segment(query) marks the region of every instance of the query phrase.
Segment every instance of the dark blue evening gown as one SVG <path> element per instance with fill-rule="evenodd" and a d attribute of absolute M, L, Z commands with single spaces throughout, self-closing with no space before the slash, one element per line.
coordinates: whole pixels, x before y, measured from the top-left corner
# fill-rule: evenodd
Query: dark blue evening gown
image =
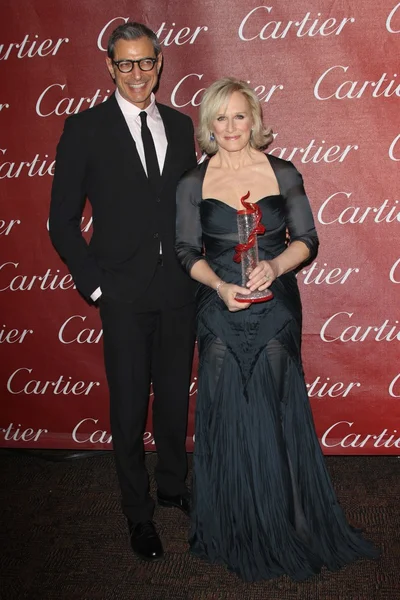
<path fill-rule="evenodd" d="M 301 304 L 295 274 L 291 271 L 272 283 L 273 299 L 238 312 L 230 312 L 214 290 L 199 283 L 197 326 L 199 361 L 193 472 L 193 504 L 190 540 L 191 552 L 211 562 L 222 563 L 246 581 L 274 578 L 285 574 L 296 580 L 303 580 L 318 572 L 323 565 L 332 571 L 360 557 L 377 557 L 378 551 L 348 524 L 334 492 L 315 431 L 301 361 Z M 234 247 L 238 243 L 236 210 L 215 198 L 202 199 L 202 184 L 207 166 L 208 160 L 187 174 L 180 183 L 177 196 L 177 254 L 188 273 L 196 261 L 204 257 L 223 281 L 241 284 L 241 266 L 233 261 Z M 260 259 L 272 259 L 285 249 L 286 227 L 289 231 L 291 241 L 302 240 L 310 250 L 310 262 L 316 257 L 318 240 L 301 176 L 291 163 L 269 156 L 269 160 L 279 183 L 280 194 L 267 196 L 259 200 L 267 233 L 258 237 Z M 244 195 L 248 190 L 240 190 L 237 195 Z"/>

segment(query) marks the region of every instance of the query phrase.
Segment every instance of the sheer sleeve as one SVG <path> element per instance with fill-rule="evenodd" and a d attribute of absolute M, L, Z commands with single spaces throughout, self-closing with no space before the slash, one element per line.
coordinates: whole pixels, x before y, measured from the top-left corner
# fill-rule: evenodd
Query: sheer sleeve
<path fill-rule="evenodd" d="M 179 260 L 186 271 L 190 274 L 192 268 L 195 262 L 204 258 L 203 253 L 202 230 L 200 216 L 200 205 L 202 197 L 202 191 L 203 171 L 202 164 L 183 176 L 178 185 L 176 199 L 177 203 L 176 226 L 176 236 L 175 249 Z"/>
<path fill-rule="evenodd" d="M 297 241 L 302 241 L 309 249 L 310 255 L 306 261 L 300 267 L 310 263 L 317 257 L 319 242 L 318 237 L 309 201 L 304 188 L 303 179 L 301 175 L 294 165 L 290 162 L 285 162 L 285 168 L 280 171 L 278 180 L 282 194 L 285 200 L 285 211 L 286 223 L 290 238 L 290 242 Z"/>

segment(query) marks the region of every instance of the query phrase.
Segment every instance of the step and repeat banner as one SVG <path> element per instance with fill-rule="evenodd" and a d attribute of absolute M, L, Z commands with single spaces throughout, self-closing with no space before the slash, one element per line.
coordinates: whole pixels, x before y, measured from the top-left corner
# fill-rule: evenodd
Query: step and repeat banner
<path fill-rule="evenodd" d="M 74 287 L 74 282 L 49 241 L 47 222 L 56 147 L 66 117 L 105 101 L 115 89 L 105 64 L 107 38 L 115 27 L 130 20 L 142 21 L 158 33 L 164 52 L 164 67 L 157 99 L 190 115 L 196 125 L 203 90 L 217 78 L 230 75 L 247 80 L 255 90 L 263 106 L 265 123 L 273 127 L 275 138 L 268 152 L 293 162 L 303 175 L 322 245 L 315 263 L 297 273 L 304 309 L 303 357 L 309 395 L 321 444 L 325 454 L 400 454 L 400 243 L 400 3 L 393 0 L 339 0 L 265 0 L 223 0 L 219 2 L 166 0 L 128 0 L 112 3 L 101 0 L 2 0 L 0 7 L 0 310 L 1 379 L 0 384 L 0 445 L 6 447 L 92 449 L 112 449 L 108 412 L 108 394 L 102 359 L 102 331 L 97 309 L 86 304 Z M 193 424 L 197 385 L 195 358 L 190 395 L 188 450 L 193 449 Z M 82 231 L 88 239 L 93 231 L 89 205 L 82 215 Z M 145 437 L 146 450 L 154 449 L 150 411 Z"/>

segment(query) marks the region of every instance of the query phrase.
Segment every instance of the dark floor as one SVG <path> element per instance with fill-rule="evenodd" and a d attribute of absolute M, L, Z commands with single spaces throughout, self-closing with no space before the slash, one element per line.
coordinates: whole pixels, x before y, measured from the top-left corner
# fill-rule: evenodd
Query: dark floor
<path fill-rule="evenodd" d="M 340 500 L 350 521 L 364 528 L 367 534 L 382 550 L 382 557 L 377 561 L 359 561 L 336 573 L 323 572 L 315 578 L 299 585 L 286 578 L 253 584 L 246 584 L 220 566 L 211 566 L 187 554 L 187 518 L 179 510 L 156 508 L 155 519 L 167 553 L 164 561 L 153 564 L 144 563 L 135 558 L 130 550 L 125 521 L 119 509 L 118 488 L 111 453 L 96 453 L 84 458 L 61 461 L 48 460 L 48 453 L 15 453 L 0 449 L 1 580 L 0 585 L 0 600 L 68 600 L 379 600 L 400 600 L 400 460 L 395 457 L 330 457 L 326 460 Z M 146 458 L 151 475 L 157 458 L 153 453 Z M 50 453 L 50 457 L 63 458 L 66 453 Z"/>

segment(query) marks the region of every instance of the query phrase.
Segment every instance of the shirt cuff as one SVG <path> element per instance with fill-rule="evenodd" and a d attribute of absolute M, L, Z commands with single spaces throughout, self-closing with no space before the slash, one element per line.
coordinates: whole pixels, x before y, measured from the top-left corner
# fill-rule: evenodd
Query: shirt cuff
<path fill-rule="evenodd" d="M 90 296 L 94 303 L 102 294 L 102 292 L 100 287 L 98 287 Z"/>

